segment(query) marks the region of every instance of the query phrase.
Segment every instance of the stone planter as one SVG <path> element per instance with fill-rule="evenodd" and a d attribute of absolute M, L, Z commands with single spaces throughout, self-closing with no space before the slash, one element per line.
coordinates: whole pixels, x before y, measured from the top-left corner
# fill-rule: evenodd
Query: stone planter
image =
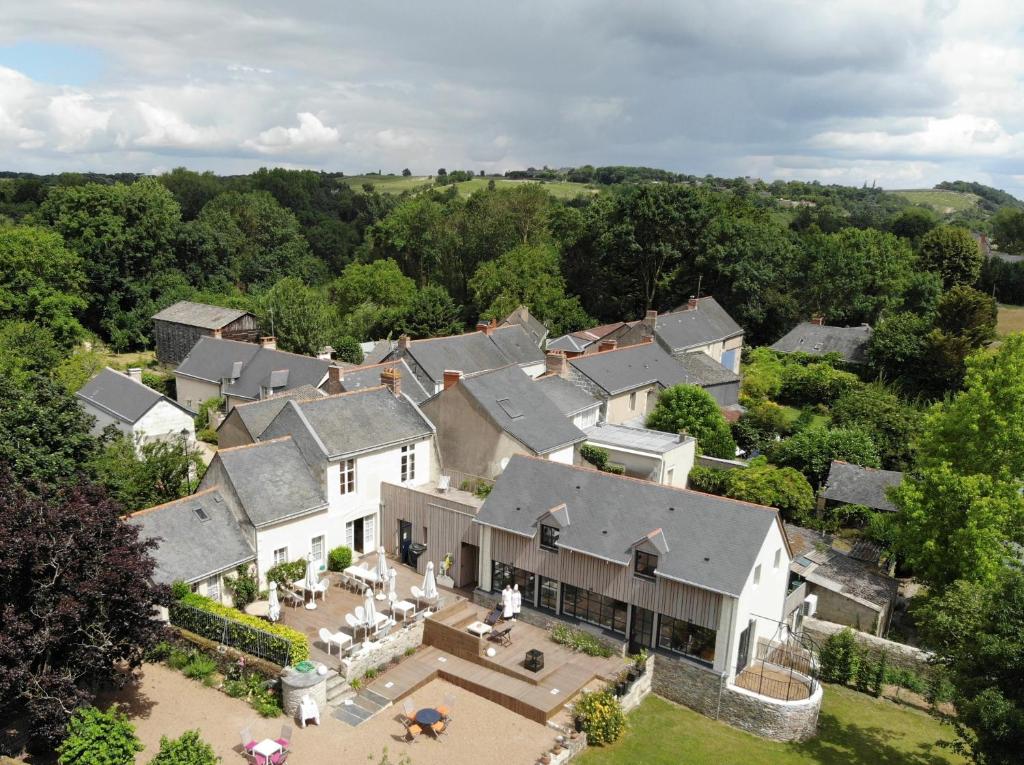
<path fill-rule="evenodd" d="M 327 697 L 327 675 L 321 675 L 316 672 L 303 673 L 288 669 L 280 678 L 282 707 L 285 713 L 294 719 L 297 713 L 301 698 L 307 694 L 315 701 L 322 713 L 326 713 Z"/>

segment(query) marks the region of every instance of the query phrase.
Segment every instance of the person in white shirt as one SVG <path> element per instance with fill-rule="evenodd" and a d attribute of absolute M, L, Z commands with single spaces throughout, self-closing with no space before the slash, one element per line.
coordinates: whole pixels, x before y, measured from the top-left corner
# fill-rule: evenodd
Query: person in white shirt
<path fill-rule="evenodd" d="M 513 590 L 511 596 L 512 601 L 513 619 L 517 619 L 522 607 L 522 594 L 519 590 L 518 584 L 513 586 Z"/>

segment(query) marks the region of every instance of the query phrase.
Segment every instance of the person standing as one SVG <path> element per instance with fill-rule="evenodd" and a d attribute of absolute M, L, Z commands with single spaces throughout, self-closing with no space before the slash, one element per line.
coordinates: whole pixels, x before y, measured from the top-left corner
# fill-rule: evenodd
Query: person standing
<path fill-rule="evenodd" d="M 510 586 L 506 585 L 502 592 L 502 599 L 503 619 L 509 619 L 513 618 L 513 592 Z"/>
<path fill-rule="evenodd" d="M 512 618 L 517 619 L 522 607 L 522 594 L 519 590 L 518 584 L 514 584 L 511 597 L 512 599 L 512 609 L 513 613 Z"/>

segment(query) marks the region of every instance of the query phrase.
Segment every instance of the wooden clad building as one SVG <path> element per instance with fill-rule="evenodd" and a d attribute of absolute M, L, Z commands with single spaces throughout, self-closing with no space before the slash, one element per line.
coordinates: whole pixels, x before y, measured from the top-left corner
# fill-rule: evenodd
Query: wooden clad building
<path fill-rule="evenodd" d="M 179 364 L 189 353 L 200 337 L 207 336 L 251 342 L 257 342 L 260 332 L 256 317 L 247 311 L 184 301 L 179 301 L 154 315 L 154 337 L 157 359 L 163 364 Z"/>

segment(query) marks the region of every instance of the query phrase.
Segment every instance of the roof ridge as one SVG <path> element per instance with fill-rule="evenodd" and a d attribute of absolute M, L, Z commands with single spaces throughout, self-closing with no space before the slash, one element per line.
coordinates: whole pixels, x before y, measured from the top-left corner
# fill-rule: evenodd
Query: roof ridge
<path fill-rule="evenodd" d="M 342 368 L 344 373 L 360 371 L 380 366 L 397 365 L 401 364 L 403 361 L 403 357 L 399 357 L 394 359 L 378 362 L 374 364 L 360 365 L 344 368 Z"/>
<path fill-rule="evenodd" d="M 272 439 L 256 441 L 257 442 L 222 449 L 218 449 L 215 456 L 225 453 L 240 451 L 240 450 L 252 448 L 292 439 L 292 434 L 281 436 Z"/>
<path fill-rule="evenodd" d="M 130 513 L 127 517 L 132 518 L 193 498 L 206 495 L 220 490 L 220 486 L 216 485 L 209 488 L 172 500 L 162 503 Z"/>
<path fill-rule="evenodd" d="M 382 384 L 374 386 L 347 391 L 342 391 L 338 393 L 322 396 L 318 398 L 299 401 L 295 401 L 296 405 L 300 405 L 312 403 L 317 403 L 342 397 L 368 393 L 385 389 L 388 387 Z M 344 379 L 341 383 L 344 384 Z"/>

